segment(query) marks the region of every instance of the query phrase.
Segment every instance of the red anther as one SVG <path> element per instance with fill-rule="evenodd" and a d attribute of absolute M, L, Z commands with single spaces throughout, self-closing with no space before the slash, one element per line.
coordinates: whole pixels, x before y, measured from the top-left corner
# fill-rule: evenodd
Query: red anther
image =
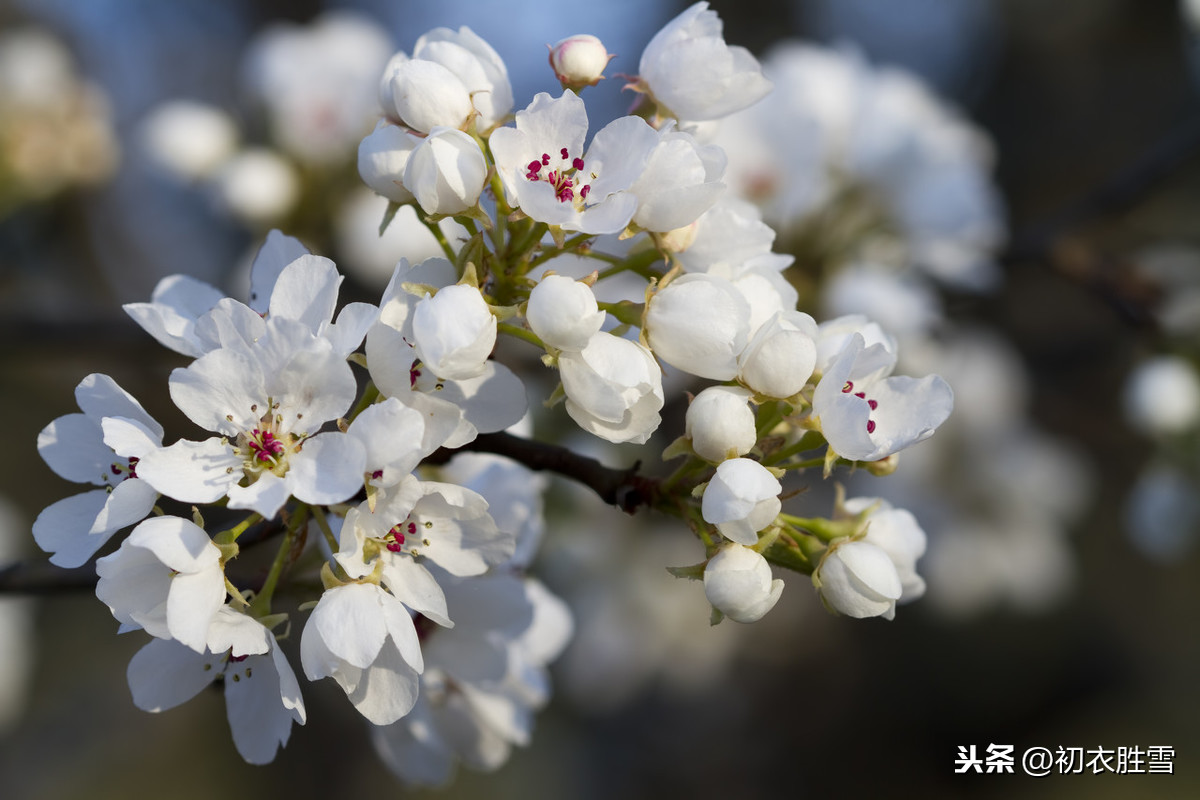
<path fill-rule="evenodd" d="M 568 159 L 569 157 L 568 149 L 564 147 L 560 150 L 561 158 L 564 160 Z"/>
<path fill-rule="evenodd" d="M 572 166 L 577 170 L 583 170 L 585 165 L 582 158 L 575 158 L 572 162 Z"/>
<path fill-rule="evenodd" d="M 584 185 L 580 191 L 580 199 L 586 199 L 587 195 L 590 190 L 590 185 Z"/>
<path fill-rule="evenodd" d="M 842 393 L 849 393 L 853 391 L 854 385 L 852 381 L 846 381 L 842 389 Z"/>
<path fill-rule="evenodd" d="M 875 410 L 878 406 L 878 402 L 872 398 L 867 401 L 871 410 Z"/>
<path fill-rule="evenodd" d="M 868 420 L 866 427 L 868 433 L 870 434 L 874 432 L 876 428 L 876 423 L 872 420 Z"/>

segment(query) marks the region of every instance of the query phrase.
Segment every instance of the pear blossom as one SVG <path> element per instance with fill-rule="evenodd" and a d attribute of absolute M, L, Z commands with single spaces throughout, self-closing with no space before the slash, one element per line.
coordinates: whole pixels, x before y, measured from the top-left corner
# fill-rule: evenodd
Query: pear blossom
<path fill-rule="evenodd" d="M 385 119 L 380 121 L 372 132 L 362 139 L 358 147 L 357 164 L 358 172 L 364 183 L 378 194 L 396 203 L 405 203 L 414 201 L 414 195 L 403 183 L 407 163 L 412 153 L 422 140 L 407 129 Z"/>
<path fill-rule="evenodd" d="M 475 377 L 453 378 L 439 376 L 419 358 L 414 345 L 418 337 L 414 325 L 416 306 L 425 299 L 405 291 L 404 284 L 430 285 L 441 293 L 455 285 L 454 267 L 445 259 L 433 258 L 412 266 L 402 258 L 381 298 L 378 319 L 367 334 L 365 350 L 372 379 L 385 397 L 394 397 L 425 415 L 426 445 L 437 439 L 436 446 L 459 447 L 473 440 L 480 432 L 499 431 L 519 421 L 525 413 L 527 402 L 523 383 L 509 368 L 492 360 L 477 362 L 496 321 L 488 311 L 491 322 L 482 315 L 487 305 L 458 289 L 441 302 L 447 304 L 460 292 L 454 303 L 463 303 L 471 318 L 475 337 L 468 339 L 463 330 L 453 331 L 453 320 L 437 318 L 438 304 L 424 314 L 428 322 L 420 332 L 432 354 L 448 356 L 457 352 L 458 368 L 480 368 Z M 445 335 L 439 332 L 439 324 L 446 327 Z M 479 297 L 478 289 L 465 288 Z"/>
<path fill-rule="evenodd" d="M 645 231 L 668 232 L 690 224 L 715 204 L 726 188 L 721 180 L 726 164 L 725 152 L 718 146 L 700 144 L 688 133 L 674 130 L 668 126 L 660 131 L 658 142 L 649 155 L 642 173 L 629 188 L 629 192 L 637 197 L 638 203 L 632 222 Z"/>
<path fill-rule="evenodd" d="M 881 548 L 891 560 L 900 579 L 902 593 L 897 602 L 904 603 L 920 598 L 925 592 L 925 581 L 916 571 L 916 562 L 926 551 L 926 535 L 911 512 L 893 506 L 884 499 L 869 497 L 858 497 L 845 500 L 842 505 L 844 512 L 851 514 L 867 513 L 866 520 L 867 526 L 863 541 Z"/>
<path fill-rule="evenodd" d="M 468 90 L 460 78 L 445 66 L 434 61 L 404 57 L 399 54 L 385 68 L 380 94 L 385 114 L 391 119 L 419 133 L 429 133 L 434 127 L 464 128 L 473 110 L 472 101 Z"/>
<path fill-rule="evenodd" d="M 712 606 L 734 621 L 744 623 L 755 622 L 773 608 L 781 595 L 784 584 L 782 579 L 772 579 L 770 567 L 763 556 L 751 548 L 732 542 L 722 546 L 706 565 L 703 578 L 706 597 Z"/>
<path fill-rule="evenodd" d="M 497 322 L 478 289 L 467 285 L 452 285 L 439 290 L 436 295 L 425 297 L 416 304 L 413 313 L 413 345 L 418 357 L 434 374 L 441 378 L 462 379 L 477 377 L 482 373 L 496 339 Z"/>
<path fill-rule="evenodd" d="M 777 313 L 758 329 L 743 351 L 738 354 L 738 379 L 758 394 L 774 398 L 789 398 L 799 393 L 809 381 L 816 363 L 818 328 L 811 316 L 797 311 Z"/>
<path fill-rule="evenodd" d="M 428 134 L 410 153 L 405 165 L 403 183 L 426 214 L 453 215 L 464 211 L 478 204 L 488 171 L 484 156 L 475 140 L 460 130 L 435 126 Z"/>
<path fill-rule="evenodd" d="M 664 404 L 661 371 L 650 352 L 640 344 L 600 331 L 594 335 L 582 350 L 565 352 L 560 356 L 558 364 L 566 401 L 566 412 L 581 428 L 608 441 L 644 443 L 657 428 L 661 420 L 659 413 Z"/>
<path fill-rule="evenodd" d="M 749 404 L 751 392 L 741 387 L 713 386 L 702 390 L 690 403 L 685 418 L 685 434 L 691 441 L 692 449 L 702 458 L 715 463 L 747 454 L 757 442 L 757 436 L 754 413 Z"/>
<path fill-rule="evenodd" d="M 732 541 L 743 545 L 752 546 L 758 542 L 757 533 L 771 524 L 780 512 L 782 486 L 777 478 L 763 465 L 751 459 L 738 457 L 726 460 L 719 464 L 713 477 L 705 488 L 701 508 L 703 519 L 717 527 L 721 534 Z"/>
<path fill-rule="evenodd" d="M 767 95 L 773 85 L 764 77 L 758 61 L 744 47 L 726 45 L 722 35 L 722 22 L 715 11 L 709 10 L 708 2 L 698 2 L 691 6 L 658 31 L 645 48 L 639 63 L 639 87 L 643 87 L 660 107 L 660 113 L 689 121 L 715 120 L 750 106 Z"/>
<path fill-rule="evenodd" d="M 243 77 L 253 97 L 265 107 L 273 138 L 288 153 L 307 164 L 326 165 L 337 164 L 351 152 L 355 142 L 368 130 L 377 111 L 373 86 L 394 47 L 387 31 L 369 16 L 344 9 L 323 12 L 305 26 L 290 22 L 273 22 L 250 43 L 243 67 Z"/>
<path fill-rule="evenodd" d="M 134 655 L 126 672 L 135 706 L 156 714 L 186 702 L 216 680 L 222 680 L 229 723 L 235 746 L 243 759 L 252 764 L 268 764 L 289 740 L 292 724 L 305 724 L 306 712 L 294 672 L 270 631 L 256 620 L 223 606 L 214 617 L 210 626 L 204 651 L 199 653 L 172 640 L 155 638 Z"/>
<path fill-rule="evenodd" d="M 188 100 L 174 100 L 162 104 L 151 111 L 139 125 L 138 136 L 147 155 L 155 164 L 174 176 L 194 180 L 211 176 L 236 150 L 238 135 L 237 127 L 231 117 L 219 108 Z"/>
<path fill-rule="evenodd" d="M 513 745 L 529 744 L 533 712 L 548 701 L 548 682 L 544 667 L 561 652 L 572 632 L 572 618 L 565 604 L 536 581 L 503 573 L 475 578 L 444 580 L 451 609 L 459 623 L 452 629 L 434 628 L 425 635 L 426 668 L 421 677 L 421 693 L 412 712 L 397 723 L 372 729 L 373 744 L 384 764 L 406 783 L 440 786 L 450 779 L 457 761 L 477 770 L 494 770 L 506 761 Z"/>
<path fill-rule="evenodd" d="M 543 277 L 530 293 L 526 314 L 530 328 L 549 346 L 561 350 L 582 350 L 594 334 L 599 332 L 606 318 L 605 312 L 599 310 L 595 296 L 591 288 L 586 284 L 562 275 L 548 275 Z"/>
<path fill-rule="evenodd" d="M 645 335 L 652 351 L 665 362 L 691 374 L 715 380 L 729 380 L 737 374 L 737 357 L 746 346 L 749 336 L 750 306 L 739 291 L 726 280 L 705 274 L 685 274 L 657 291 L 649 301 L 645 319 Z"/>
<path fill-rule="evenodd" d="M 618 233 L 626 227 L 636 211 L 638 199 L 627 190 L 637 180 L 658 140 L 657 132 L 638 117 L 620 117 L 597 132 L 587 153 L 582 150 L 589 123 L 583 101 L 568 89 L 558 99 L 540 92 L 528 107 L 516 113 L 515 127 L 498 128 L 490 135 L 489 142 L 508 202 L 536 220 L 570 230 L 596 234 Z"/>
<path fill-rule="evenodd" d="M 213 188 L 218 201 L 230 214 L 254 224 L 271 224 L 283 218 L 294 206 L 300 195 L 300 178 L 293 166 L 274 151 L 266 148 L 250 148 L 240 152 L 222 164 L 213 176 Z"/>
<path fill-rule="evenodd" d="M 614 56 L 607 53 L 605 46 L 596 36 L 588 34 L 578 34 L 560 40 L 550 48 L 549 62 L 562 86 L 576 91 L 586 86 L 592 86 L 599 82 L 608 63 Z"/>
<path fill-rule="evenodd" d="M 896 604 L 903 594 L 903 586 L 895 564 L 883 548 L 863 540 L 851 540 L 835 544 L 827 550 L 813 576 L 813 581 L 827 607 L 838 613 L 857 618 L 881 616 L 889 620 L 894 618 Z"/>
<path fill-rule="evenodd" d="M 147 454 L 141 462 L 147 481 L 164 494 L 186 502 L 211 502 L 228 495 L 230 508 L 251 508 L 269 519 L 293 496 L 305 502 L 323 504 L 345 501 L 361 487 L 366 455 L 361 442 L 336 430 L 317 434 L 321 426 L 347 412 L 356 395 L 356 382 L 348 364 L 327 339 L 314 336 L 302 322 L 281 317 L 268 320 L 262 337 L 246 350 L 234 347 L 214 349 L 187 367 L 173 371 L 170 382 L 172 400 L 193 422 L 220 435 L 200 443 L 184 440 Z"/>
<path fill-rule="evenodd" d="M 107 605 L 124 630 L 140 628 L 159 639 L 172 639 L 198 653 L 205 651 L 210 624 L 225 600 L 226 589 L 221 552 L 204 530 L 191 521 L 171 516 L 149 518 L 136 527 L 115 552 L 96 561 L 97 597 Z"/>
<path fill-rule="evenodd" d="M 953 392 L 940 376 L 932 375 L 919 379 L 903 376 L 887 377 L 895 366 L 896 356 L 879 343 L 866 348 L 862 334 L 854 333 L 834 362 L 824 373 L 814 392 L 812 414 L 820 422 L 821 430 L 833 451 L 848 460 L 877 461 L 929 437 L 948 417 L 953 405 Z"/>
<path fill-rule="evenodd" d="M 411 710 L 417 698 L 420 673 L 425 667 L 414 621 L 403 604 L 380 586 L 369 583 L 349 583 L 325 590 L 304 627 L 301 639 L 301 656 L 304 672 L 311 681 L 331 676 L 345 692 L 356 709 L 373 724 L 384 725 L 395 722 Z"/>
<path fill-rule="evenodd" d="M 1169 435 L 1182 433 L 1200 424 L 1200 375 L 1190 361 L 1178 356 L 1165 355 L 1154 358 L 1137 365 L 1127 380 L 1123 398 L 1126 419 L 1137 428 L 1147 433 Z"/>
<path fill-rule="evenodd" d="M 513 109 L 513 94 L 506 67 L 499 55 L 488 43 L 466 26 L 462 26 L 456 31 L 446 28 L 436 28 L 419 37 L 414 47 L 413 58 L 435 62 L 445 67 L 459 79 L 469 94 L 472 105 L 477 114 L 476 129 L 482 134 L 494 127 Z"/>
<path fill-rule="evenodd" d="M 60 416 L 39 433 L 37 443 L 39 454 L 56 473 L 69 480 L 101 487 L 54 502 L 40 513 L 34 523 L 32 533 L 40 548 L 51 553 L 50 562 L 62 567 L 81 567 L 119 529 L 143 520 L 152 510 L 159 493 L 136 473 L 140 458 L 161 445 L 163 430 L 140 404 L 105 374 L 91 374 L 77 385 L 75 395 L 82 413 Z"/>

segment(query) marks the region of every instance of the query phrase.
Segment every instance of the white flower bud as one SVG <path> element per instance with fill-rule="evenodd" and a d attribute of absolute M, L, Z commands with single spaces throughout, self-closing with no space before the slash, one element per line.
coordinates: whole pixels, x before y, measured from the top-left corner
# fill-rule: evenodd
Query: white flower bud
<path fill-rule="evenodd" d="M 162 104 L 149 114 L 141 124 L 139 134 L 147 153 L 156 164 L 181 177 L 195 179 L 211 175 L 233 155 L 237 145 L 238 131 L 231 117 L 221 109 L 192 101 L 178 100 Z"/>
<path fill-rule="evenodd" d="M 482 375 L 496 339 L 496 320 L 477 288 L 459 284 L 440 289 L 436 295 L 426 297 L 417 303 L 413 313 L 413 329 L 414 347 L 421 361 L 438 377 L 452 380 L 462 380 Z"/>
<path fill-rule="evenodd" d="M 750 306 L 735 287 L 726 280 L 705 274 L 688 274 L 674 280 L 651 298 L 647 311 L 645 331 L 651 348 L 656 355 L 673 366 L 695 375 L 715 380 L 729 380 L 737 374 L 737 355 L 744 349 L 749 333 Z"/>
<path fill-rule="evenodd" d="M 1195 426 L 1200 419 L 1200 378 L 1191 363 L 1177 356 L 1161 356 L 1138 365 L 1129 377 L 1123 396 L 1126 419 L 1139 430 L 1153 434 L 1177 434 Z"/>
<path fill-rule="evenodd" d="M 561 40 L 550 49 L 549 62 L 563 88 L 568 88 L 578 91 L 581 87 L 595 85 L 603 76 L 604 69 L 613 56 L 607 53 L 606 48 L 596 36 L 585 34 L 579 34 Z"/>
<path fill-rule="evenodd" d="M 406 165 L 403 182 L 426 213 L 448 215 L 459 213 L 477 204 L 487 176 L 487 166 L 484 156 L 477 143 L 468 134 L 453 128 L 435 127 L 413 151 Z"/>
<path fill-rule="evenodd" d="M 776 314 L 759 329 L 738 358 L 740 381 L 759 394 L 780 399 L 791 397 L 803 389 L 814 370 L 817 352 L 816 342 L 817 326 L 812 317 L 801 312 L 794 311 Z"/>
<path fill-rule="evenodd" d="M 631 442 L 643 444 L 657 428 L 661 420 L 659 413 L 664 403 L 660 369 L 650 352 L 639 344 L 602 331 L 594 335 L 583 350 L 565 352 L 559 360 L 560 375 L 566 396 L 566 411 L 581 428 L 611 442 Z"/>
<path fill-rule="evenodd" d="M 385 73 L 385 86 L 381 86 L 381 98 L 385 112 L 390 117 L 419 132 L 427 133 L 436 127 L 462 128 L 473 110 L 468 90 L 455 74 L 439 63 L 418 59 L 399 60 L 394 56 Z"/>
<path fill-rule="evenodd" d="M 779 494 L 782 490 L 781 484 L 769 470 L 758 462 L 743 457 L 723 461 L 717 468 L 716 473 L 705 489 L 701 509 L 704 520 L 715 525 L 726 538 L 743 545 L 754 545 L 758 541 L 757 532 L 767 527 L 776 518 L 781 508 Z"/>
<path fill-rule="evenodd" d="M 299 194 L 299 181 L 292 165 L 273 151 L 265 148 L 252 148 L 242 152 L 224 164 L 215 177 L 215 186 L 218 196 L 230 212 L 243 219 L 256 223 L 266 223 L 279 219 L 292 208 Z"/>
<path fill-rule="evenodd" d="M 740 387 L 712 386 L 699 393 L 692 401 L 687 410 L 685 420 L 685 435 L 691 439 L 693 448 L 700 457 L 712 462 L 719 462 L 746 454 L 756 444 L 757 438 L 754 413 L 748 403 L 750 392 Z"/>
<path fill-rule="evenodd" d="M 903 603 L 917 599 L 923 595 L 926 587 L 924 579 L 917 574 L 916 562 L 926 551 L 926 535 L 911 512 L 893 507 L 885 500 L 869 497 L 847 499 L 843 504 L 843 509 L 850 514 L 858 514 L 872 507 L 877 506 L 867 517 L 868 525 L 863 541 L 881 548 L 891 560 L 901 581 L 902 593 L 899 602 Z"/>
<path fill-rule="evenodd" d="M 894 618 L 896 601 L 902 596 L 901 580 L 893 562 L 886 552 L 877 545 L 862 540 L 843 542 L 827 551 L 813 577 L 823 601 L 833 611 L 856 618 L 880 616 L 890 620 Z"/>
<path fill-rule="evenodd" d="M 397 203 L 411 202 L 414 198 L 412 194 L 403 184 L 404 173 L 411 154 L 422 140 L 402 127 L 382 120 L 371 133 L 361 141 L 358 150 L 358 171 L 364 183 L 378 194 Z"/>
<path fill-rule="evenodd" d="M 743 545 L 731 543 L 725 545 L 710 560 L 705 568 L 704 577 L 705 593 L 709 603 L 735 622 L 748 623 L 756 621 L 766 614 L 779 600 L 784 584 L 781 579 L 773 579 L 769 565 L 761 554 Z"/>
<path fill-rule="evenodd" d="M 605 319 L 605 313 L 599 310 L 595 296 L 589 286 L 566 276 L 552 275 L 543 278 L 531 292 L 527 306 L 526 317 L 531 329 L 549 346 L 562 350 L 582 350 L 594 334 L 599 331 Z"/>

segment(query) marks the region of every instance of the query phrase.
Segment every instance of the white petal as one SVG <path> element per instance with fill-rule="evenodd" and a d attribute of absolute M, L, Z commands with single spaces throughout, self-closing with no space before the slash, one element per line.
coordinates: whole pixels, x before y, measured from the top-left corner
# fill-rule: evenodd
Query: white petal
<path fill-rule="evenodd" d="M 242 476 L 243 461 L 228 443 L 219 438 L 213 438 L 200 442 L 181 440 L 168 447 L 152 451 L 142 457 L 137 466 L 139 480 L 143 480 L 161 494 L 183 502 L 208 503 L 223 497 Z"/>
<path fill-rule="evenodd" d="M 283 269 L 292 262 L 309 251 L 298 239 L 283 234 L 277 230 L 271 230 L 256 255 L 251 270 L 251 286 L 249 296 L 249 306 L 261 315 L 267 312 L 275 283 Z"/>
<path fill-rule="evenodd" d="M 279 275 L 271 294 L 269 308 L 269 316 L 292 319 L 302 323 L 315 334 L 320 333 L 323 328 L 331 322 L 336 306 L 339 288 L 342 278 L 331 260 L 318 256 L 307 254 L 299 257 L 286 266 Z"/>
<path fill-rule="evenodd" d="M 385 725 L 395 722 L 409 712 L 415 703 L 419 689 L 419 674 L 406 661 L 395 648 L 384 648 L 376 662 L 357 677 L 354 690 L 347 693 L 349 700 L 366 719 L 376 725 Z"/>
<path fill-rule="evenodd" d="M 344 433 L 332 431 L 320 434 L 305 441 L 302 450 L 291 457 L 286 480 L 292 494 L 302 501 L 310 504 L 325 505 L 342 502 L 353 496 L 362 486 L 364 472 L 366 468 L 366 450 L 361 441 Z"/>
<path fill-rule="evenodd" d="M 51 554 L 50 562 L 60 567 L 71 568 L 80 566 L 87 562 L 111 536 L 112 530 L 95 534 L 88 533 L 108 500 L 108 494 L 103 488 L 67 497 L 54 503 L 43 510 L 34 521 L 32 531 L 35 540 L 41 549 Z"/>
<path fill-rule="evenodd" d="M 387 628 L 378 596 L 383 590 L 373 585 L 349 584 L 325 592 L 312 614 L 310 625 L 315 623 L 317 631 L 331 653 L 355 667 L 363 670 L 375 661 L 387 637 Z"/>
<path fill-rule="evenodd" d="M 289 738 L 293 721 L 303 722 L 303 706 L 297 694 L 288 698 L 283 687 L 296 682 L 290 668 L 277 647 L 273 645 L 271 655 L 254 655 L 240 662 L 231 662 L 226 666 L 224 691 L 226 696 L 227 716 L 235 746 L 243 759 L 252 764 L 266 764 L 273 760 L 279 748 L 285 746 Z M 300 701 L 299 711 L 288 704 Z M 286 676 L 280 673 L 286 669 Z"/>
<path fill-rule="evenodd" d="M 40 455 L 50 468 L 58 475 L 73 482 L 103 485 L 114 481 L 110 471 L 112 464 L 117 461 L 111 449 L 104 444 L 102 431 L 98 419 L 93 419 L 83 414 L 68 414 L 52 421 L 38 434 L 37 447 Z"/>
<path fill-rule="evenodd" d="M 228 490 L 228 507 L 232 509 L 252 509 L 267 519 L 273 518 L 283 506 L 291 495 L 291 487 L 288 481 L 270 472 L 265 472 L 260 474 L 257 480 L 248 486 L 231 485 Z"/>
<path fill-rule="evenodd" d="M 205 688 L 219 675 L 223 654 L 215 655 L 210 652 L 198 653 L 172 640 L 154 639 L 134 654 L 128 666 L 127 677 L 135 705 L 142 710 L 155 713 L 167 710 L 186 702 Z"/>
<path fill-rule="evenodd" d="M 151 511 L 158 498 L 158 492 L 144 481 L 137 479 L 127 479 L 118 485 L 110 492 L 102 509 L 96 516 L 88 533 L 92 535 L 102 535 L 106 537 L 115 531 L 143 520 Z"/>
<path fill-rule="evenodd" d="M 427 617 L 442 626 L 452 627 L 454 623 L 449 618 L 444 594 L 442 589 L 426 568 L 407 556 L 398 556 L 387 560 L 382 577 L 384 583 L 396 599 L 409 608 Z"/>

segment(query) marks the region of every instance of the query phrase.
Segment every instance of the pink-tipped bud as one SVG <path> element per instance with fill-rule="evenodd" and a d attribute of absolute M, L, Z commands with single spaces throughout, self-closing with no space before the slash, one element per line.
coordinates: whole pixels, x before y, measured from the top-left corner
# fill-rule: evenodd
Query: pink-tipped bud
<path fill-rule="evenodd" d="M 603 72 L 612 57 L 597 37 L 585 34 L 580 34 L 563 39 L 550 48 L 549 62 L 563 88 L 577 91 L 583 87 L 594 85 L 604 77 Z"/>

